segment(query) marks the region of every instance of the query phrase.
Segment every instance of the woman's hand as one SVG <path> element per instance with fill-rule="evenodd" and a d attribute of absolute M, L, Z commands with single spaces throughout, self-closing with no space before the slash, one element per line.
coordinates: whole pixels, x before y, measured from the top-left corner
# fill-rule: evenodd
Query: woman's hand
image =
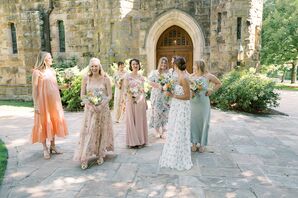
<path fill-rule="evenodd" d="M 34 106 L 34 112 L 38 114 L 40 113 L 39 106 Z"/>
<path fill-rule="evenodd" d="M 171 92 L 167 91 L 165 91 L 164 94 L 169 97 L 174 97 L 174 96 Z"/>
<path fill-rule="evenodd" d="M 208 96 L 210 96 L 212 94 L 213 90 L 212 89 L 208 89 L 205 95 Z"/>
<path fill-rule="evenodd" d="M 155 82 L 151 82 L 150 85 L 154 88 L 160 88 L 162 86 L 160 84 Z"/>

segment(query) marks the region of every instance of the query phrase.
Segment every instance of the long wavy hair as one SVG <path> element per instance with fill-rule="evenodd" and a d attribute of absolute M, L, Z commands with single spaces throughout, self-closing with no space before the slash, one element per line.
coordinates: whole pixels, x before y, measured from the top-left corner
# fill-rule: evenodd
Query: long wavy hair
<path fill-rule="evenodd" d="M 206 71 L 207 73 L 206 65 L 205 61 L 202 59 L 198 61 L 195 61 L 195 65 L 197 68 L 198 69 L 202 72 L 203 75 Z"/>
<path fill-rule="evenodd" d="M 168 70 L 169 68 L 168 61 L 167 57 L 161 57 L 159 60 L 157 69 L 160 74 L 161 72 L 161 65 L 162 61 L 166 61 L 167 66 L 165 70 Z"/>
<path fill-rule="evenodd" d="M 99 75 L 104 76 L 105 76 L 105 74 L 102 66 L 99 59 L 94 57 L 90 59 L 88 66 L 89 67 L 88 76 L 90 76 L 90 78 L 93 74 L 91 70 L 91 67 L 93 63 L 95 63 L 99 65 Z"/>
<path fill-rule="evenodd" d="M 40 51 L 37 57 L 36 63 L 35 64 L 34 69 L 42 70 L 46 69 L 45 59 L 48 54 L 51 54 L 48 52 L 44 51 Z"/>

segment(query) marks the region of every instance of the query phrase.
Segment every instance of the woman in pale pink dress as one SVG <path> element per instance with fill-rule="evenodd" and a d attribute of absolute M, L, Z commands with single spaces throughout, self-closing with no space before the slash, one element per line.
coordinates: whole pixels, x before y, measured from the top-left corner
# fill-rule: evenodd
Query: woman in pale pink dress
<path fill-rule="evenodd" d="M 129 63 L 129 68 L 132 72 L 126 76 L 124 82 L 124 86 L 126 97 L 126 143 L 129 148 L 140 148 L 148 144 L 148 130 L 146 112 L 147 107 L 144 90 L 144 77 L 137 72 L 140 70 L 140 63 L 138 59 L 132 59 Z"/>
<path fill-rule="evenodd" d="M 87 94 L 93 94 L 97 91 L 102 93 L 103 99 L 101 103 L 96 106 L 90 102 L 85 103 L 84 116 L 82 127 L 80 135 L 79 144 L 74 156 L 74 161 L 80 161 L 82 169 L 87 169 L 89 160 L 95 157 L 98 165 L 103 164 L 105 155 L 109 151 L 113 151 L 114 149 L 113 133 L 111 113 L 109 107 L 109 102 L 112 97 L 112 92 L 110 80 L 104 73 L 103 69 L 100 63 L 100 60 L 96 58 L 92 58 L 89 63 L 89 71 L 88 75 L 84 77 L 81 87 L 81 96 L 82 100 Z"/>
<path fill-rule="evenodd" d="M 50 154 L 61 154 L 61 152 L 56 148 L 55 143 L 55 136 L 64 137 L 68 134 L 67 126 L 64 118 L 64 114 L 59 93 L 59 90 L 54 69 L 51 68 L 52 62 L 52 58 L 50 53 L 46 52 L 40 52 L 38 56 L 32 76 L 32 93 L 34 105 L 34 125 L 32 131 L 31 139 L 32 143 L 39 142 L 43 144 L 43 154 L 45 159 L 50 159 Z M 50 140 L 50 148 L 48 149 L 47 145 L 46 140 Z"/>

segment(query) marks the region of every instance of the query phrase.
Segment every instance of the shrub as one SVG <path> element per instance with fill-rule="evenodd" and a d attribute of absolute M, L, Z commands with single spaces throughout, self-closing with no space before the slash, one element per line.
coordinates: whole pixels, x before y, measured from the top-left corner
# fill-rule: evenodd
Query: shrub
<path fill-rule="evenodd" d="M 212 104 L 222 109 L 227 110 L 238 110 L 242 111 L 255 113 L 264 111 L 270 107 L 274 107 L 278 106 L 278 102 L 279 96 L 275 91 L 275 82 L 264 76 L 259 74 L 256 74 L 252 71 L 232 71 L 223 76 L 222 83 L 222 87 L 215 93 L 211 97 Z"/>
<path fill-rule="evenodd" d="M 82 109 L 81 101 L 80 96 L 81 87 L 82 77 L 81 75 L 76 75 L 78 76 L 73 77 L 67 85 L 67 87 L 61 90 L 62 99 L 62 102 L 65 106 L 66 104 L 66 109 L 70 111 L 78 111 Z"/>

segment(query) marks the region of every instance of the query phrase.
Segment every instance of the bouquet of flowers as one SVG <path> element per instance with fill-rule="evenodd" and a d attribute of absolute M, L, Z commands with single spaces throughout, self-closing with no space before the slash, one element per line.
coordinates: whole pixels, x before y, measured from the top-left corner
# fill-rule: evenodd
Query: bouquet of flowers
<path fill-rule="evenodd" d="M 157 82 L 158 83 L 162 86 L 163 86 L 168 83 L 169 83 L 170 79 L 168 75 L 166 74 L 160 74 Z"/>
<path fill-rule="evenodd" d="M 122 79 L 120 75 L 116 75 L 114 78 L 115 80 L 115 84 L 116 82 L 119 86 L 120 91 L 122 89 L 123 81 L 123 77 Z"/>
<path fill-rule="evenodd" d="M 191 80 L 190 83 L 190 89 L 196 94 L 200 92 L 203 88 L 203 81 L 200 79 L 193 79 L 195 80 Z"/>
<path fill-rule="evenodd" d="M 128 90 L 128 94 L 130 94 L 134 101 L 134 103 L 137 103 L 136 98 L 142 94 L 144 93 L 144 87 L 143 89 L 142 83 L 138 83 L 133 81 L 134 82 L 130 82 L 129 85 Z"/>
<path fill-rule="evenodd" d="M 163 87 L 163 89 L 164 91 L 172 93 L 174 88 L 174 80 L 168 80 Z"/>
<path fill-rule="evenodd" d="M 92 93 L 92 91 L 88 91 L 86 95 L 82 98 L 82 103 L 80 104 L 84 105 L 87 104 L 91 104 L 97 106 L 101 104 L 104 98 L 104 95 L 102 90 L 97 88 L 96 87 L 93 91 Z"/>

